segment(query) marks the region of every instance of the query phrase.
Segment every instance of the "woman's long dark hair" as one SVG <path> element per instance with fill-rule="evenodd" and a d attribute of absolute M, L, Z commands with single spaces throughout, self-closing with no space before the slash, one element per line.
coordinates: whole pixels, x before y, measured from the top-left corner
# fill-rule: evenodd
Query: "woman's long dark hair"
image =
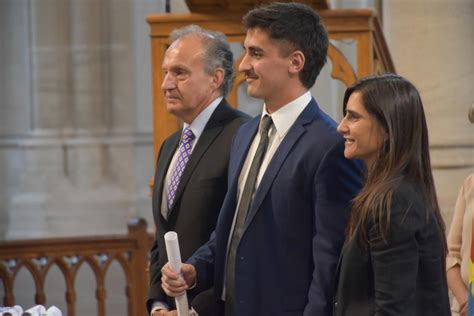
<path fill-rule="evenodd" d="M 347 89 L 344 96 L 343 109 L 345 114 L 348 100 L 352 93 L 357 92 L 361 94 L 363 104 L 367 112 L 375 118 L 388 135 L 374 163 L 368 167 L 366 184 L 353 201 L 351 216 L 347 230 L 347 239 L 358 238 L 363 245 L 368 245 L 367 227 L 372 220 L 376 225 L 376 230 L 380 238 L 386 239 L 390 222 L 391 205 L 393 193 L 404 179 L 419 186 L 428 205 L 426 215 L 428 220 L 432 212 L 436 219 L 444 256 L 447 250 L 445 232 L 445 225 L 441 215 L 437 199 L 431 168 L 427 125 L 421 99 L 417 90 L 414 85 L 404 78 L 394 74 L 386 74 L 362 79 Z"/>

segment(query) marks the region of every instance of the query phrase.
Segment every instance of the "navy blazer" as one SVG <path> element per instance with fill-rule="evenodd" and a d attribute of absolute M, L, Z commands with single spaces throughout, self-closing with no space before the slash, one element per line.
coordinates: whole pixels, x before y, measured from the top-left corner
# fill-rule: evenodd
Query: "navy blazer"
<path fill-rule="evenodd" d="M 355 162 L 346 160 L 343 155 L 344 145 L 343 138 L 337 133 L 335 122 L 321 111 L 313 99 L 297 119 L 275 153 L 257 189 L 237 252 L 235 289 L 236 315 L 330 315 L 332 311 L 332 285 L 334 274 L 343 242 L 350 201 L 361 187 L 360 165 Z M 229 166 L 228 192 L 224 201 L 215 231 L 208 243 L 199 249 L 189 260 L 197 269 L 197 287 L 188 294 L 192 295 L 214 284 L 215 288 L 214 315 L 223 315 L 222 292 L 228 239 L 236 208 L 236 195 L 239 176 L 249 148 L 258 128 L 260 116 L 239 127 L 232 145 Z"/>

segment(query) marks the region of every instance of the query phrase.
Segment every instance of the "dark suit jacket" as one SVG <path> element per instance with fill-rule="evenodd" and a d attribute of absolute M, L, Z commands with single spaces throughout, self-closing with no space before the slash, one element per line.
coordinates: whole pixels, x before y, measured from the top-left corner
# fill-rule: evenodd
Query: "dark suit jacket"
<path fill-rule="evenodd" d="M 168 299 L 161 287 L 161 268 L 168 260 L 164 240 L 164 234 L 171 230 L 176 231 L 178 235 L 182 260 L 186 260 L 197 249 L 208 240 L 215 226 L 222 202 L 227 190 L 227 175 L 230 146 L 236 130 L 248 118 L 244 113 L 231 108 L 224 99 L 218 106 L 210 118 L 194 149 L 182 176 L 177 191 L 175 201 L 168 220 L 164 219 L 161 212 L 163 186 L 168 168 L 181 136 L 181 129 L 165 140 L 161 147 L 156 167 L 153 196 L 153 214 L 156 227 L 156 239 L 151 249 L 150 270 L 150 284 L 147 305 L 149 311 L 154 300 L 158 300 L 172 304 L 174 301 Z M 203 294 L 197 297 L 190 304 L 203 316 L 208 314 L 212 293 Z"/>
<path fill-rule="evenodd" d="M 335 302 L 334 315 L 345 315 L 349 316 L 358 315 L 393 315 L 408 316 L 412 315 L 431 316 L 451 315 L 449 306 L 446 276 L 443 263 L 445 259 L 442 255 L 441 244 L 434 215 L 427 217 L 427 206 L 418 187 L 407 182 L 402 182 L 401 186 L 394 192 L 392 204 L 390 229 L 385 242 L 376 238 L 375 227 L 372 223 L 367 230 L 368 237 L 371 241 L 370 245 L 365 251 L 356 240 L 348 241 L 343 249 L 336 280 L 338 284 Z"/>
<path fill-rule="evenodd" d="M 297 119 L 275 153 L 257 189 L 237 252 L 235 289 L 236 315 L 242 316 L 281 315 L 330 315 L 332 307 L 332 283 L 344 236 L 349 201 L 358 191 L 361 181 L 359 169 L 355 162 L 346 160 L 343 155 L 344 146 L 342 137 L 337 133 L 335 122 L 320 110 L 313 99 Z M 215 232 L 208 243 L 199 249 L 188 262 L 197 268 L 197 288 L 188 292 L 191 295 L 214 283 L 215 298 L 214 315 L 223 315 L 222 295 L 228 238 L 236 208 L 236 196 L 239 175 L 250 145 L 257 131 L 260 116 L 239 128 L 232 146 L 229 167 L 229 190 L 224 201 Z"/>

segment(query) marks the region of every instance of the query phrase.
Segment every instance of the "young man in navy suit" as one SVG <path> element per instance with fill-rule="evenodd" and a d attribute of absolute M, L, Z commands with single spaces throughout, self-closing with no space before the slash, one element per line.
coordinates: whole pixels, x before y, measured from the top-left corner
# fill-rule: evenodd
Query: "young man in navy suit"
<path fill-rule="evenodd" d="M 244 43 L 245 53 L 239 69 L 246 77 L 248 95 L 265 100 L 262 115 L 244 124 L 237 132 L 232 146 L 229 167 L 228 189 L 214 233 L 208 243 L 199 249 L 182 268 L 183 278 L 172 272 L 167 264 L 163 269 L 163 289 L 171 297 L 187 291 L 190 297 L 214 284 L 214 315 L 319 315 L 332 315 L 333 278 L 343 242 L 350 201 L 361 187 L 360 166 L 343 158 L 344 140 L 336 131 L 336 123 L 321 110 L 309 92 L 326 60 L 328 41 L 327 33 L 318 16 L 309 6 L 297 3 L 275 3 L 249 11 L 242 21 L 247 31 Z"/>

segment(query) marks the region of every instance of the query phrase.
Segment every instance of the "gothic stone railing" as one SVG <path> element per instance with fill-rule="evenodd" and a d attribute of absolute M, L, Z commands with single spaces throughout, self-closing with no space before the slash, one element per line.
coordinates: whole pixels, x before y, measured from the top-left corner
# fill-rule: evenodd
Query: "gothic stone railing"
<path fill-rule="evenodd" d="M 55 264 L 63 274 L 66 286 L 66 293 L 67 313 L 63 311 L 65 315 L 76 316 L 76 293 L 75 284 L 77 273 L 83 264 L 88 264 L 94 273 L 96 283 L 97 315 L 102 316 L 106 315 L 105 303 L 106 297 L 106 290 L 104 284 L 106 273 L 111 263 L 117 261 L 123 270 L 125 277 L 125 290 L 129 316 L 147 315 L 145 304 L 148 281 L 147 267 L 148 263 L 148 253 L 151 239 L 146 230 L 146 221 L 142 219 L 131 219 L 128 224 L 128 234 L 122 235 L 88 237 L 6 241 L 0 242 L 0 279 L 3 284 L 5 295 L 0 305 L 9 306 L 15 305 L 15 299 L 13 290 L 16 276 L 21 268 L 25 267 L 32 275 L 35 287 L 35 303 L 45 305 L 47 296 L 44 287 L 46 277 L 51 267 Z"/>

